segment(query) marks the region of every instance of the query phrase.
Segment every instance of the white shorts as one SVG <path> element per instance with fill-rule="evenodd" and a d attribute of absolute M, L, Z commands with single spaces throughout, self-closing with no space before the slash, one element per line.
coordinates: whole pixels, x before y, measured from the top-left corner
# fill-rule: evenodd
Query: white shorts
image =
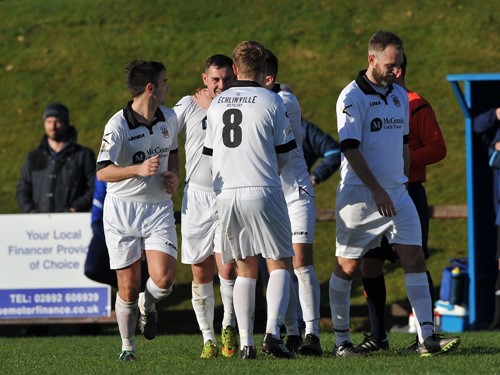
<path fill-rule="evenodd" d="M 218 218 L 216 198 L 215 192 L 211 189 L 204 188 L 193 184 L 186 184 L 184 191 L 181 216 L 182 251 L 181 254 L 183 264 L 199 264 L 216 252 L 221 252 L 221 237 L 220 226 Z"/>
<path fill-rule="evenodd" d="M 276 260 L 294 256 L 291 238 L 291 227 L 286 204 L 281 188 L 251 187 L 253 188 L 244 188 L 224 190 L 217 195 L 217 200 L 222 236 L 222 256 L 225 263 L 260 254 L 264 257 Z"/>
<path fill-rule="evenodd" d="M 314 241 L 316 217 L 315 198 L 305 193 L 301 192 L 299 199 L 288 203 L 288 210 L 291 223 L 292 235 L 292 243 L 301 243 L 312 244 Z"/>
<path fill-rule="evenodd" d="M 385 189 L 389 195 L 396 209 L 396 215 L 392 217 L 385 217 L 380 215 L 368 189 L 363 186 L 339 185 L 336 197 L 336 255 L 347 259 L 359 259 L 370 249 L 380 246 L 382 235 L 386 236 L 391 244 L 415 245 L 422 246 L 421 233 L 419 217 L 415 207 L 405 187 L 390 189 Z"/>
<path fill-rule="evenodd" d="M 136 202 L 124 199 L 108 193 L 105 198 L 104 205 L 104 215 L 103 220 L 106 242 L 110 258 L 110 269 L 117 269 L 125 268 L 141 258 L 143 250 L 158 250 L 177 258 L 177 238 L 172 200 L 152 203 Z"/>

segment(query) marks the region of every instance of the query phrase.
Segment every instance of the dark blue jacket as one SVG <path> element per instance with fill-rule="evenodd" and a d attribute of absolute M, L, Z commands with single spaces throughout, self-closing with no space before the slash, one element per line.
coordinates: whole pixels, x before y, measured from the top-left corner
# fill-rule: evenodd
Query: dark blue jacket
<path fill-rule="evenodd" d="M 302 120 L 302 126 L 303 148 L 304 157 L 310 174 L 315 179 L 316 183 L 322 182 L 329 178 L 340 166 L 340 148 L 339 143 L 326 133 L 322 131 L 319 127 L 303 118 Z M 320 162 L 311 173 L 311 169 L 319 158 L 323 158 Z"/>
<path fill-rule="evenodd" d="M 483 140 L 488 147 L 488 156 L 491 157 L 495 150 L 495 144 L 500 141 L 500 122 L 497 118 L 496 112 L 496 108 L 495 108 L 482 113 L 474 118 L 473 125 L 473 131 L 478 134 L 480 134 Z M 493 193 L 494 207 L 496 215 L 496 225 L 500 227 L 500 169 L 496 168 L 493 168 Z"/>

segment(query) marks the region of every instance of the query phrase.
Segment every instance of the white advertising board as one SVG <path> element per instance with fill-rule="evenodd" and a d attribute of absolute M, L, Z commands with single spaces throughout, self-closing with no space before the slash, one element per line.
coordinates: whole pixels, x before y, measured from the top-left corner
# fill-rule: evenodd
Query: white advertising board
<path fill-rule="evenodd" d="M 84 275 L 84 265 L 92 233 L 90 222 L 90 213 L 59 213 L 55 214 L 24 214 L 0 215 L 0 319 L 59 318 L 75 318 L 111 316 L 111 292 L 109 286 L 92 281 Z"/>

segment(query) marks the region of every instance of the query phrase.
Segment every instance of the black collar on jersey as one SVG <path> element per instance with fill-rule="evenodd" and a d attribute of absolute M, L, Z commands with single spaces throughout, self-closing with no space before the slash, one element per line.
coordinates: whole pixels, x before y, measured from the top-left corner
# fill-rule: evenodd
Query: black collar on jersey
<path fill-rule="evenodd" d="M 126 106 L 123 110 L 124 112 L 124 116 L 128 124 L 129 128 L 130 129 L 134 129 L 143 126 L 150 128 L 154 125 L 159 122 L 164 122 L 165 118 L 162 111 L 158 107 L 155 112 L 155 117 L 153 121 L 150 126 L 137 120 L 135 116 L 133 114 L 133 110 L 131 106 L 133 102 L 134 101 L 129 101 Z"/>
<path fill-rule="evenodd" d="M 236 80 L 232 86 L 233 87 L 262 87 L 260 84 L 255 81 L 245 80 Z"/>
<path fill-rule="evenodd" d="M 278 92 L 282 91 L 281 86 L 280 84 L 276 83 L 275 83 L 271 90 L 276 93 L 280 93 Z"/>
<path fill-rule="evenodd" d="M 386 95 L 384 95 L 376 91 L 367 81 L 364 77 L 367 71 L 368 70 L 363 70 L 359 72 L 359 73 L 355 80 L 355 81 L 360 88 L 363 92 L 364 94 L 369 95 L 374 95 L 379 96 L 387 105 L 387 99 L 388 95 L 392 92 L 394 88 L 392 84 L 388 86 L 388 91 L 387 89 Z"/>

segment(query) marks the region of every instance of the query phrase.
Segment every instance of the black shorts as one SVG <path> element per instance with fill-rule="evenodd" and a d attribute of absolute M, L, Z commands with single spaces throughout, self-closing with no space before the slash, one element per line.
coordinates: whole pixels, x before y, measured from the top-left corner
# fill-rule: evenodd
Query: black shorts
<path fill-rule="evenodd" d="M 391 262 L 392 263 L 399 259 L 397 254 L 392 247 L 388 242 L 387 238 L 384 236 L 379 247 L 371 249 L 366 253 L 364 254 L 363 258 L 378 259 L 383 259 Z"/>

